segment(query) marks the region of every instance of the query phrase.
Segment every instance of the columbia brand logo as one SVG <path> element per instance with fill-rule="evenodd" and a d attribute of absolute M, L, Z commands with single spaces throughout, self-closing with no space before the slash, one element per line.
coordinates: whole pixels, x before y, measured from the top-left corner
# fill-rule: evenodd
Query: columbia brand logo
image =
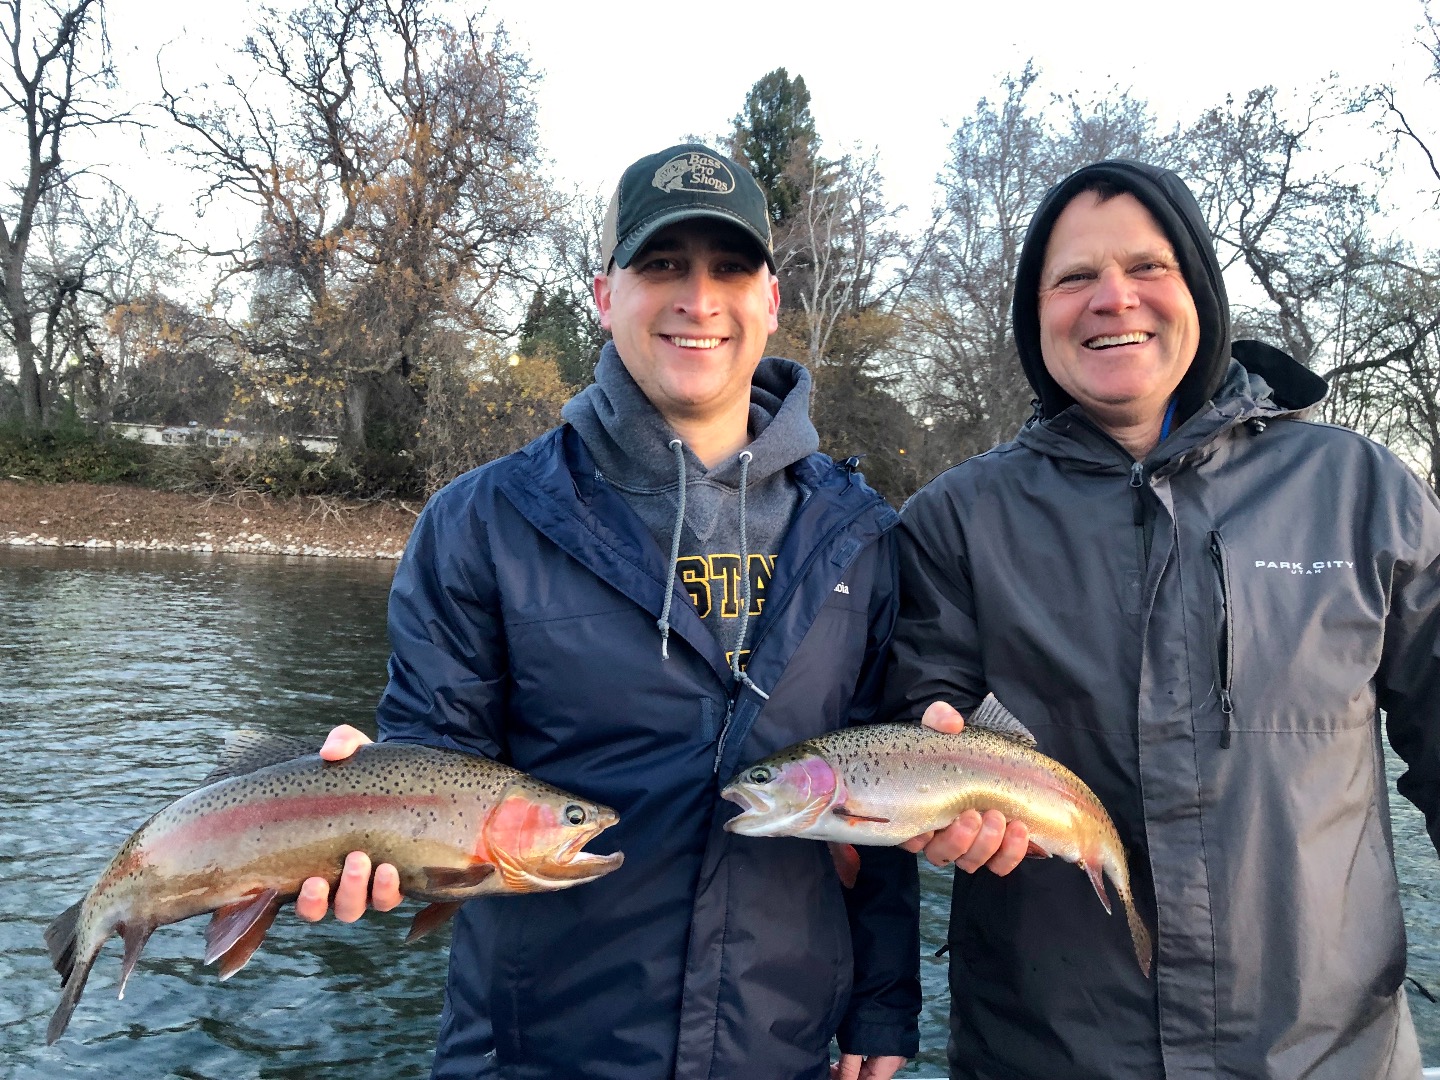
<path fill-rule="evenodd" d="M 833 592 L 849 595 L 850 591 L 847 584 L 842 581 L 836 585 Z"/>
<path fill-rule="evenodd" d="M 1310 562 L 1296 561 L 1274 561 L 1258 559 L 1253 562 L 1256 569 L 1273 569 L 1282 570 L 1295 575 L 1319 574 L 1332 569 L 1354 569 L 1356 563 L 1345 560 L 1319 560 Z"/>
<path fill-rule="evenodd" d="M 673 157 L 656 170 L 651 184 L 662 192 L 684 191 L 703 192 L 725 195 L 735 190 L 735 179 L 725 162 L 714 156 L 699 152 L 691 152 Z"/>

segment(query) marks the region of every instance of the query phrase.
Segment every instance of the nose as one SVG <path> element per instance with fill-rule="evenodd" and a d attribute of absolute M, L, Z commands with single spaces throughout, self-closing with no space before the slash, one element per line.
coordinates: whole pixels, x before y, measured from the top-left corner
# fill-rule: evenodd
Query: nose
<path fill-rule="evenodd" d="M 1097 279 L 1096 287 L 1091 294 L 1090 309 L 1095 312 L 1108 314 L 1123 311 L 1134 307 L 1139 303 L 1134 281 L 1120 267 L 1112 266 L 1102 270 Z"/>
<path fill-rule="evenodd" d="M 720 296 L 718 284 L 707 268 L 693 268 L 680 283 L 674 299 L 674 311 L 696 319 L 705 319 L 718 314 L 720 309 Z"/>

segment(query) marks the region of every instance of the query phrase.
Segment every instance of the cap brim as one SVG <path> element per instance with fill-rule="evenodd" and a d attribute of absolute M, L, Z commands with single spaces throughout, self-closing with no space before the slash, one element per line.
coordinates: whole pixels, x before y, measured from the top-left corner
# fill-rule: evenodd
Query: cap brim
<path fill-rule="evenodd" d="M 643 223 L 631 231 L 624 240 L 616 244 L 612 256 L 615 266 L 626 269 L 638 251 L 660 230 L 680 222 L 699 219 L 710 219 L 732 225 L 753 241 L 772 273 L 777 272 L 776 262 L 765 237 L 761 236 L 748 221 L 738 215 L 714 206 L 687 206 L 671 210 Z"/>

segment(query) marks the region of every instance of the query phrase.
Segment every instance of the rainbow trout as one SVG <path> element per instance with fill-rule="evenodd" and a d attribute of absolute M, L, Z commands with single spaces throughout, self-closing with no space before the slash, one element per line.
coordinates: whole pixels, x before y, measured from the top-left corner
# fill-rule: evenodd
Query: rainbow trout
<path fill-rule="evenodd" d="M 61 999 L 47 1029 L 47 1045 L 63 1034 L 102 946 L 117 931 L 124 942 L 120 997 L 150 934 L 159 926 L 213 911 L 206 935 L 205 964 L 218 963 L 222 980 L 240 970 L 259 946 L 282 904 L 298 895 L 302 882 L 311 875 L 326 878 L 334 888 L 350 850 L 396 865 L 403 894 L 429 904 L 414 917 L 407 943 L 443 924 L 463 901 L 477 896 L 561 890 L 597 879 L 622 865 L 623 854 L 594 855 L 580 849 L 619 818 L 607 807 L 582 799 L 484 757 L 402 743 L 371 743 L 340 763 L 323 762 L 307 742 L 247 735 L 234 740 L 220 769 L 201 787 L 159 811 L 128 838 L 86 896 L 54 920 L 44 933 L 52 962 L 64 981 Z"/>
<path fill-rule="evenodd" d="M 745 769 L 721 793 L 745 810 L 724 824 L 725 829 L 741 835 L 806 837 L 844 844 L 892 846 L 923 833 L 948 826 L 965 809 L 994 810 L 1027 826 L 1033 853 L 1077 863 L 1085 871 L 1107 913 L 1112 910 L 1101 873 L 1110 880 L 1124 908 L 1137 959 L 1148 978 L 1152 954 L 1151 935 L 1134 906 L 1125 852 L 1110 816 L 1086 784 L 1062 765 L 1036 751 L 1034 736 L 991 695 L 969 716 L 961 734 L 942 733 L 916 724 L 876 724 L 846 728 L 795 744 Z"/>

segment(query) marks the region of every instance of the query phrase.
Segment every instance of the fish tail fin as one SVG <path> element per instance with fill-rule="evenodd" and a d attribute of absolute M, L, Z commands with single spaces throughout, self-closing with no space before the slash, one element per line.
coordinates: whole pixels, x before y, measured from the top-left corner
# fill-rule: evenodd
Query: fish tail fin
<path fill-rule="evenodd" d="M 62 943 L 65 948 L 64 956 L 67 967 L 60 1001 L 48 1024 L 45 1043 L 52 1046 L 65 1031 L 86 984 L 93 965 L 103 943 L 103 938 L 90 944 L 82 951 L 77 951 L 75 936 L 72 931 L 68 944 Z"/>
<path fill-rule="evenodd" d="M 1150 976 L 1153 952 L 1153 943 L 1152 936 L 1135 906 L 1128 890 L 1120 893 L 1137 958 L 1141 969 L 1146 978 Z"/>
<path fill-rule="evenodd" d="M 84 902 L 83 898 L 68 908 L 53 920 L 44 930 L 44 937 L 53 967 L 61 975 L 62 982 L 68 982 L 74 965 L 74 957 L 80 912 Z"/>
<path fill-rule="evenodd" d="M 74 970 L 71 978 L 66 981 L 59 1003 L 48 1024 L 46 1036 L 46 1045 L 52 1045 L 57 1041 L 66 1029 L 74 1009 L 80 997 L 89 974 L 89 964 Z"/>

